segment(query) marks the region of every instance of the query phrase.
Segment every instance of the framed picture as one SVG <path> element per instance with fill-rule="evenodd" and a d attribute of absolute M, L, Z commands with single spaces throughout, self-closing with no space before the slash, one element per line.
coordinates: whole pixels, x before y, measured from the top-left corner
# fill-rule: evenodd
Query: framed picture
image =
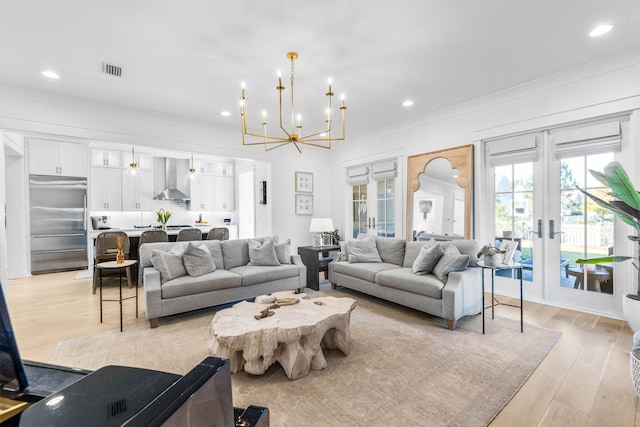
<path fill-rule="evenodd" d="M 296 194 L 295 199 L 295 205 L 296 203 L 295 212 L 296 215 L 313 215 L 313 196 L 305 194 Z"/>
<path fill-rule="evenodd" d="M 296 171 L 295 174 L 295 192 L 302 193 L 313 193 L 313 173 Z"/>

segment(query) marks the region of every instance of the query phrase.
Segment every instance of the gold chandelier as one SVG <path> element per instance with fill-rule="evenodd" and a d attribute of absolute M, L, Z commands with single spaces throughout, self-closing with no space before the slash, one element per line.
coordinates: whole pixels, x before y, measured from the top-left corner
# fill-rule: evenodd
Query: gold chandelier
<path fill-rule="evenodd" d="M 278 84 L 276 88 L 279 93 L 279 125 L 285 136 L 272 136 L 267 134 L 266 112 L 263 112 L 262 127 L 262 134 L 248 132 L 246 123 L 245 94 L 245 88 L 243 83 L 241 98 L 241 109 L 242 135 L 243 145 L 263 145 L 266 152 L 271 150 L 292 143 L 301 154 L 301 148 L 303 144 L 327 149 L 331 149 L 331 142 L 345 139 L 345 106 L 343 94 L 340 108 L 342 133 L 341 137 L 331 137 L 332 121 L 331 117 L 333 92 L 330 79 L 328 85 L 328 90 L 326 94 L 328 101 L 327 115 L 325 120 L 326 128 L 318 132 L 302 135 L 301 115 L 295 116 L 294 91 L 295 67 L 294 61 L 298 58 L 298 54 L 294 52 L 288 52 L 287 57 L 291 62 L 291 75 L 290 79 L 291 97 L 291 130 L 287 131 L 283 123 L 283 110 L 282 93 L 285 88 L 282 84 L 282 77 L 278 74 Z M 295 120 L 297 117 L 297 125 Z"/>

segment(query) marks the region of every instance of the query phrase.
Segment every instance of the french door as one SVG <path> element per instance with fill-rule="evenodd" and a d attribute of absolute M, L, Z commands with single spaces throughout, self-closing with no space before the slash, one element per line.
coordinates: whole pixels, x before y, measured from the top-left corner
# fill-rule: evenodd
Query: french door
<path fill-rule="evenodd" d="M 575 260 L 614 253 L 616 218 L 584 196 L 576 187 L 586 189 L 591 193 L 605 195 L 602 185 L 590 175 L 589 170 L 602 171 L 608 163 L 622 155 L 623 134 L 627 124 L 624 117 L 556 128 L 528 134 L 485 142 L 486 177 L 493 193 L 493 203 L 487 206 L 489 217 L 493 219 L 493 244 L 500 246 L 503 240 L 514 240 L 518 246 L 513 261 L 522 263 L 525 294 L 529 298 L 551 301 L 558 304 L 592 312 L 615 314 L 619 311 L 619 300 L 613 297 L 626 291 L 615 279 L 617 266 L 605 264 L 583 269 Z M 505 270 L 501 279 L 503 292 L 508 294 L 515 290 L 516 271 Z"/>
<path fill-rule="evenodd" d="M 393 159 L 365 165 L 348 168 L 348 180 L 351 190 L 350 208 L 351 212 L 351 220 L 347 227 L 347 235 L 355 238 L 360 234 L 369 234 L 387 237 L 396 237 L 402 228 L 402 224 L 397 223 L 398 219 L 402 218 L 401 203 L 398 199 L 400 182 L 397 177 L 397 160 Z"/>

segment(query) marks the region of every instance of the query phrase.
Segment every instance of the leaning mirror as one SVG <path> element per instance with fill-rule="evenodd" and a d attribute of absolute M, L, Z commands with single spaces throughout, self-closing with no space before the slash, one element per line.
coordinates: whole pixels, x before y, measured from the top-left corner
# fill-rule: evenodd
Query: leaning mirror
<path fill-rule="evenodd" d="M 472 237 L 473 156 L 473 145 L 467 145 L 408 157 L 407 198 L 407 239 L 425 239 L 447 240 Z"/>

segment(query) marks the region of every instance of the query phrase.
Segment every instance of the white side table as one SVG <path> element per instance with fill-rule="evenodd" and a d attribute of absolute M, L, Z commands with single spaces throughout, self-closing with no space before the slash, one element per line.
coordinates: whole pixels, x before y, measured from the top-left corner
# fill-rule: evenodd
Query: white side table
<path fill-rule="evenodd" d="M 523 331 L 523 269 L 522 264 L 512 264 L 496 266 L 488 266 L 481 261 L 476 264 L 482 268 L 482 294 L 484 300 L 485 284 L 485 269 L 491 270 L 491 307 L 492 319 L 494 319 L 494 309 L 495 305 L 506 305 L 514 307 L 519 307 L 509 304 L 502 303 L 495 298 L 494 293 L 494 286 L 495 272 L 498 270 L 510 270 L 519 269 L 520 287 L 520 318 L 521 334 Z M 485 333 L 485 306 L 483 301 L 482 308 L 482 332 Z"/>
<path fill-rule="evenodd" d="M 96 267 L 99 271 L 99 280 L 100 302 L 100 321 L 102 324 L 103 318 L 103 312 L 102 305 L 103 301 L 114 301 L 119 302 L 120 308 L 120 331 L 123 332 L 123 325 L 122 302 L 128 299 L 135 298 L 136 310 L 136 319 L 138 316 L 138 285 L 135 286 L 135 296 L 123 298 L 122 295 L 122 271 L 126 269 L 130 271 L 130 267 L 134 265 L 139 261 L 136 260 L 125 260 L 118 265 L 117 261 L 110 261 L 97 264 Z M 103 271 L 109 269 L 119 269 L 119 299 L 103 299 L 102 294 L 102 283 Z"/>

